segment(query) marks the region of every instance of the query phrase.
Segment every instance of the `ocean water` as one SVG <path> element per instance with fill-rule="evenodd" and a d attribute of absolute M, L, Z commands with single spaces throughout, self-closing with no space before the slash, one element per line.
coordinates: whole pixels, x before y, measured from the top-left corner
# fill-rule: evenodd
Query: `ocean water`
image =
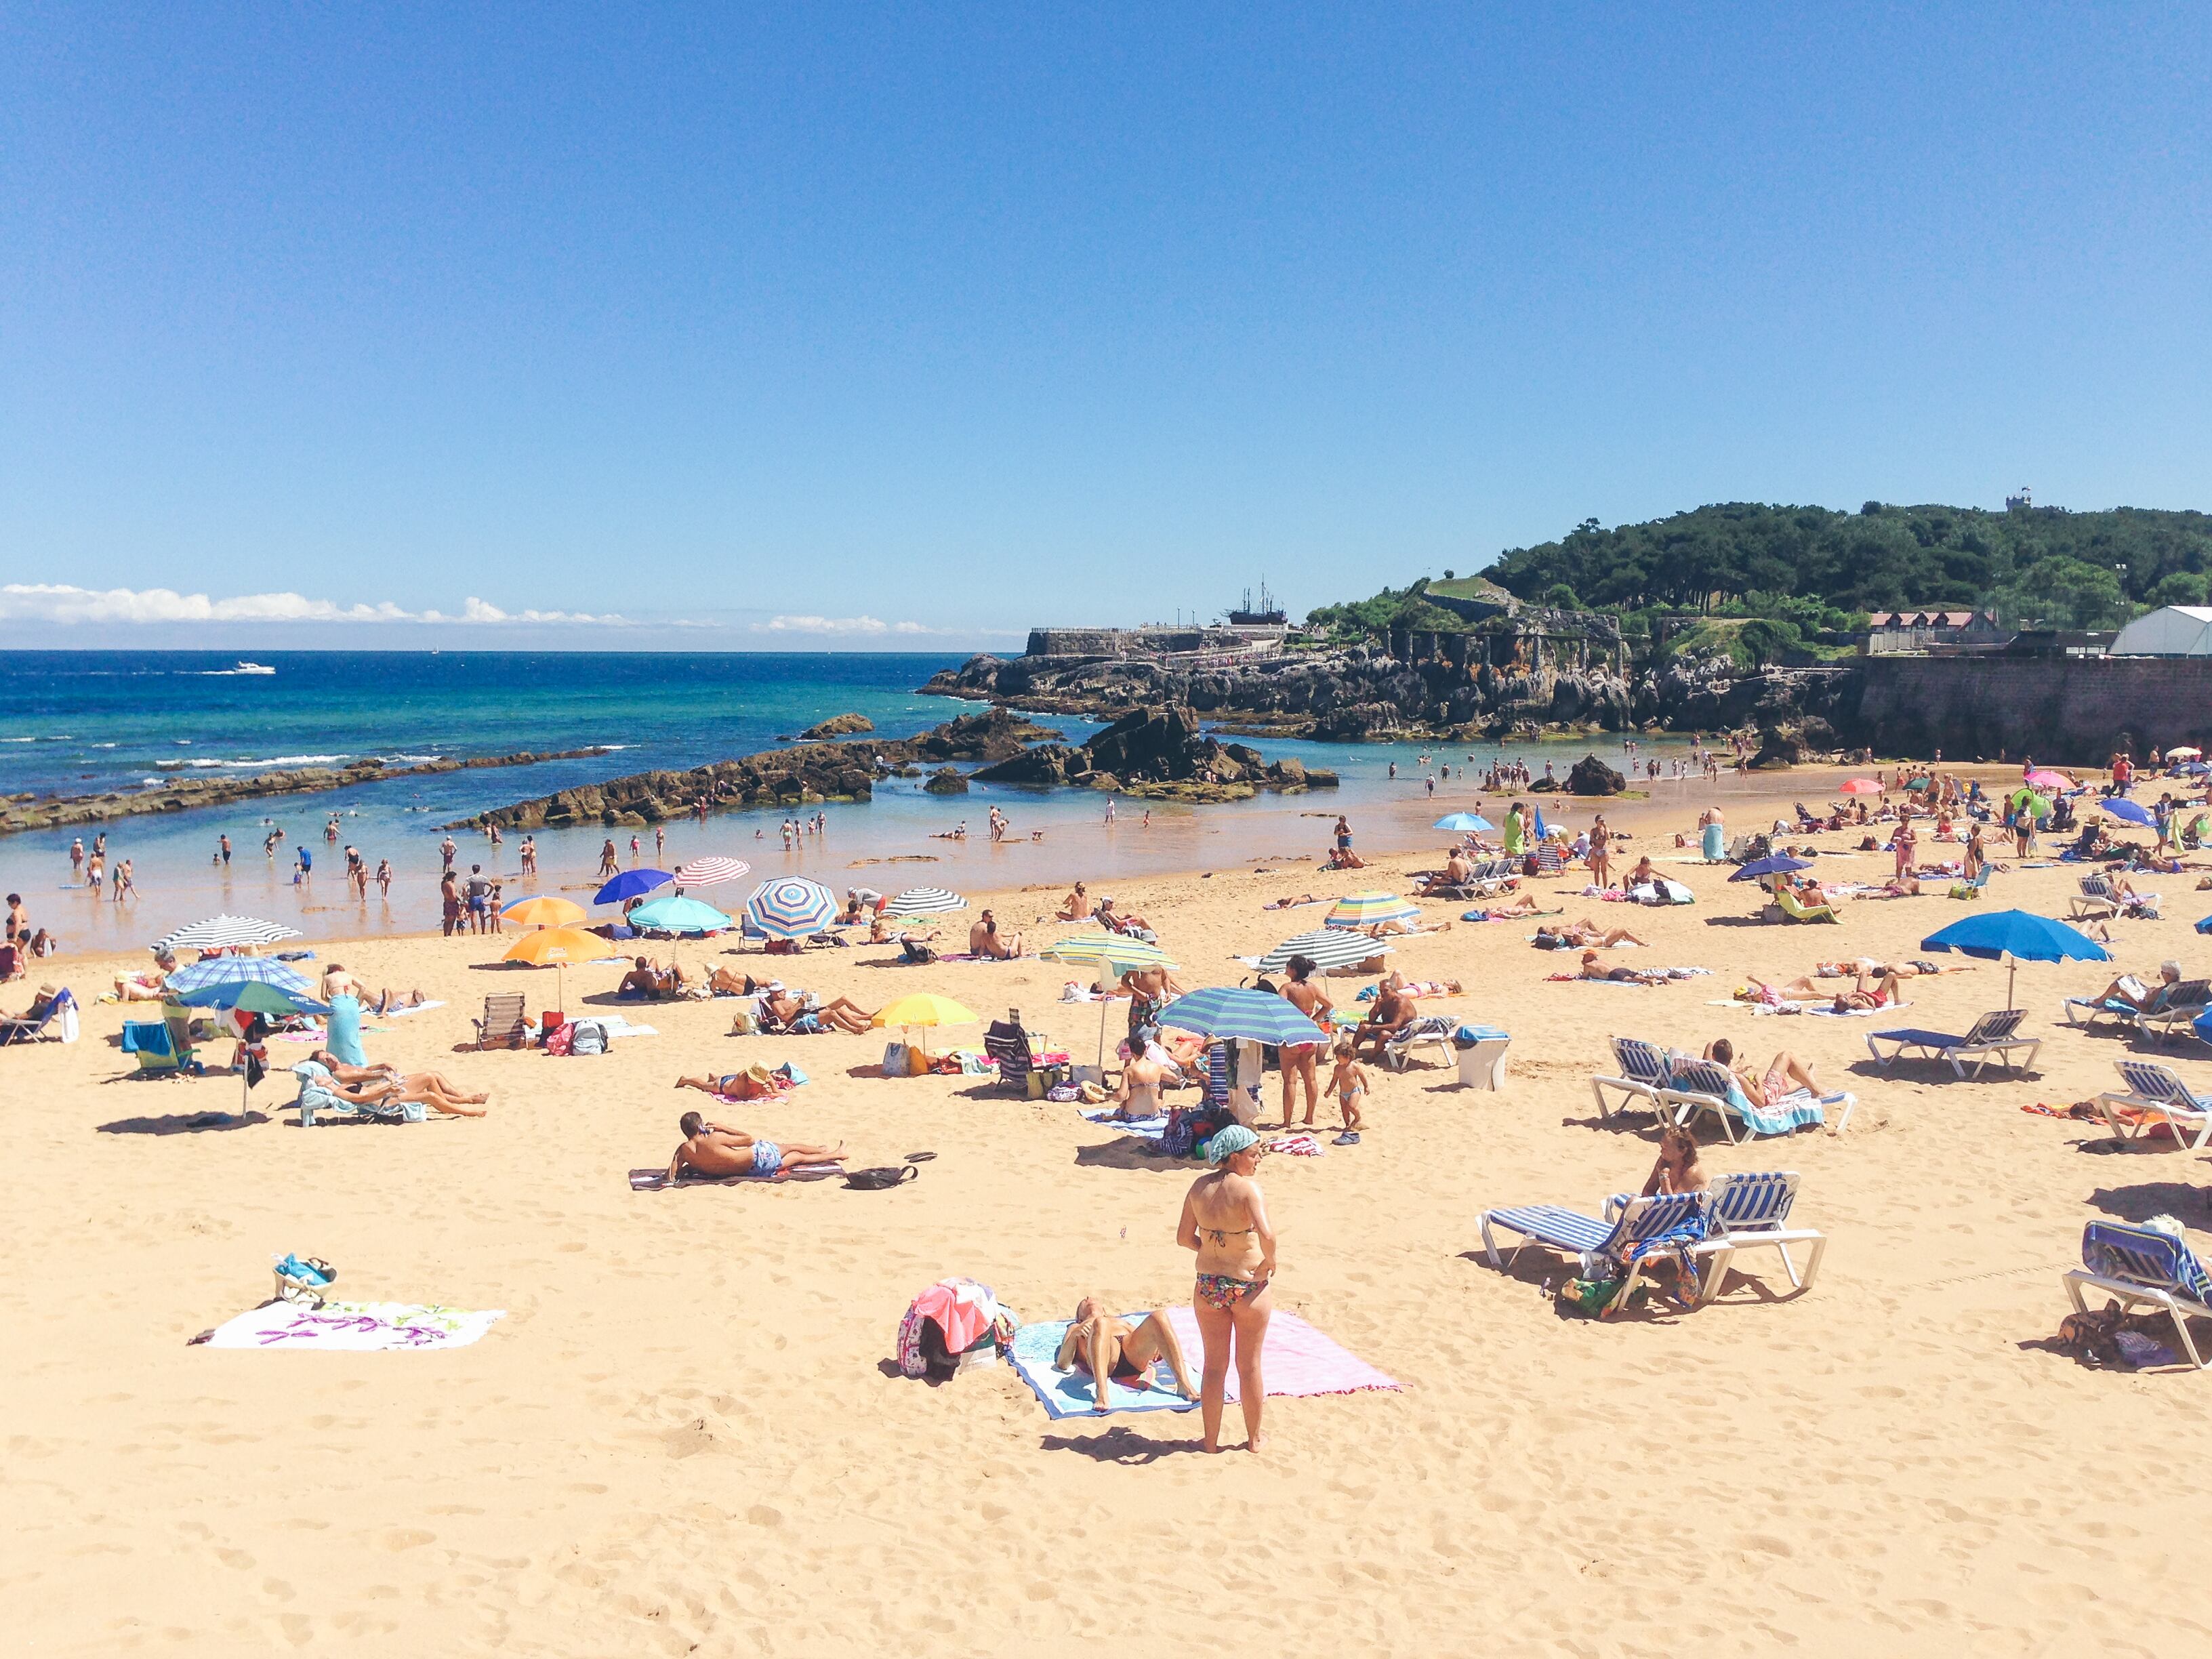
<path fill-rule="evenodd" d="M 865 714 L 884 737 L 910 736 L 963 711 L 963 704 L 915 690 L 957 656 L 891 653 L 274 653 L 256 655 L 275 675 L 236 674 L 234 656 L 207 653 L 55 651 L 0 657 L 0 793 L 76 793 L 155 786 L 178 774 L 240 774 L 379 756 L 391 761 L 612 746 L 605 757 L 416 778 L 117 822 L 108 827 L 109 862 L 131 858 L 139 896 L 118 905 L 69 886 L 70 831 L 0 836 L 0 890 L 21 891 L 36 923 L 58 931 L 70 951 L 135 945 L 220 908 L 259 915 L 321 937 L 435 927 L 438 845 L 447 823 L 505 803 L 651 768 L 683 769 L 774 748 L 779 738 L 842 711 Z M 785 852 L 775 809 L 738 810 L 666 824 L 665 862 L 717 853 L 747 859 L 761 876 L 799 871 L 831 885 L 1005 887 L 1171 870 L 1246 867 L 1317 857 L 1339 810 L 1377 845 L 1414 844 L 1431 818 L 1478 802 L 1480 770 L 1501 751 L 1564 771 L 1585 750 L 1622 763 L 1619 738 L 1488 747 L 1256 741 L 1255 747 L 1339 771 L 1343 789 L 1194 809 L 1120 805 L 1111 826 L 1095 793 L 973 787 L 966 796 L 932 797 L 908 779 L 880 784 L 872 803 L 827 806 L 829 830 Z M 538 882 L 520 881 L 512 835 L 500 848 L 465 830 L 460 859 L 508 878 L 506 894 L 588 890 L 605 830 L 540 833 Z M 341 878 L 346 843 L 394 866 L 392 892 L 357 900 Z M 983 829 L 994 803 L 1015 820 L 1016 839 L 994 846 Z M 1428 792 L 1422 777 L 1441 763 L 1469 768 Z M 304 844 L 315 856 L 313 878 L 295 882 L 294 850 Z M 1075 742 L 1098 729 L 1094 722 L 1049 716 Z M 1671 759 L 1687 745 L 1652 739 L 1641 755 Z M 218 836 L 228 833 L 234 848 L 228 868 L 213 862 Z M 278 855 L 264 857 L 263 839 L 273 826 L 286 831 Z M 639 861 L 655 863 L 654 835 L 642 831 Z M 701 894 L 736 905 L 745 884 Z M 963 820 L 973 832 L 964 842 L 940 838 Z M 627 830 L 616 835 L 623 864 L 632 862 Z M 324 838 L 335 813 L 340 840 Z"/>

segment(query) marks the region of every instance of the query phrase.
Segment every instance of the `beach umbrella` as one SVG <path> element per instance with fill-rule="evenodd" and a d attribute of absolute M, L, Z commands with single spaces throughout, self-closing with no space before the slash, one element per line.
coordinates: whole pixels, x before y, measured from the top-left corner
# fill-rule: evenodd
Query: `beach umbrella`
<path fill-rule="evenodd" d="M 2047 769 L 2037 769 L 2026 774 L 2023 781 L 2027 785 L 2038 789 L 2062 792 L 2075 787 L 2074 781 L 2063 775 Z"/>
<path fill-rule="evenodd" d="M 1328 1038 L 1318 1025 L 1283 997 L 1251 988 L 1209 988 L 1177 999 L 1161 1012 L 1159 1023 L 1212 1038 L 1252 1041 L 1277 1046 L 1327 1042 Z"/>
<path fill-rule="evenodd" d="M 216 988 L 258 984 L 271 987 L 299 1000 L 315 1001 L 315 987 L 289 964 L 268 959 L 239 957 L 210 958 L 180 969 L 167 976 L 169 1000 L 196 1006 L 234 1006 L 234 1003 L 220 1001 L 187 1002 L 189 994 Z"/>
<path fill-rule="evenodd" d="M 736 858 L 715 856 L 689 860 L 678 866 L 672 878 L 679 889 L 706 886 L 742 878 L 751 872 L 750 864 Z"/>
<path fill-rule="evenodd" d="M 2168 760 L 2178 758 L 2197 759 L 2202 757 L 2203 751 L 2197 747 L 2188 745 L 2171 747 L 2166 752 Z"/>
<path fill-rule="evenodd" d="M 1320 970 L 1353 966 L 1373 957 L 1391 953 L 1390 946 L 1359 933 L 1326 927 L 1286 939 L 1252 963 L 1257 971 L 1267 973 L 1284 969 L 1292 957 L 1304 956 L 1311 960 Z"/>
<path fill-rule="evenodd" d="M 2023 787 L 2014 791 L 2008 799 L 2008 805 L 2016 810 L 2024 805 L 2033 817 L 2039 820 L 2048 816 L 2053 805 L 2048 799 L 2031 789 Z"/>
<path fill-rule="evenodd" d="M 671 873 L 655 869 L 636 869 L 619 873 L 599 889 L 592 900 L 594 906 L 615 903 L 641 896 L 671 883 L 673 879 Z"/>
<path fill-rule="evenodd" d="M 1495 826 L 1481 815 L 1456 811 L 1437 821 L 1432 828 L 1460 833 L 1475 833 L 1493 831 Z"/>
<path fill-rule="evenodd" d="M 744 914 L 755 928 L 771 938 L 803 939 L 822 932 L 834 922 L 840 910 L 835 897 L 823 885 L 804 878 L 786 876 L 761 884 L 744 902 Z"/>
<path fill-rule="evenodd" d="M 881 913 L 888 920 L 947 913 L 966 908 L 968 900 L 946 890 L 918 886 L 902 890 L 884 905 Z"/>
<path fill-rule="evenodd" d="M 735 925 L 731 916 L 705 902 L 680 894 L 670 894 L 642 903 L 629 912 L 626 919 L 631 926 L 679 933 L 705 933 L 728 929 Z"/>
<path fill-rule="evenodd" d="M 253 918 L 221 915 L 177 930 L 154 942 L 155 951 L 191 949 L 205 951 L 265 945 L 301 936 L 298 929 Z"/>
<path fill-rule="evenodd" d="M 2140 826 L 2153 827 L 2155 823 L 2155 814 L 2136 802 L 2122 798 L 2111 798 L 2100 803 L 2102 811 L 2109 815 Z"/>
<path fill-rule="evenodd" d="M 1798 860 L 1785 854 L 1777 854 L 1749 862 L 1741 866 L 1727 878 L 1731 882 L 1759 879 L 1765 877 L 1798 871 L 1811 867 L 1810 861 Z"/>
<path fill-rule="evenodd" d="M 1537 840 L 1549 839 L 1550 831 L 1547 826 L 1540 805 L 1536 805 L 1533 811 L 1533 834 Z"/>
<path fill-rule="evenodd" d="M 501 960 L 538 967 L 550 965 L 556 968 L 556 1000 L 565 1006 L 565 967 L 594 960 L 611 949 L 605 940 L 573 927 L 558 927 L 535 930 L 520 936 L 502 954 Z"/>
<path fill-rule="evenodd" d="M 1986 960 L 2005 960 L 2008 965 L 2008 1009 L 2012 1006 L 2013 987 L 2018 961 L 2109 960 L 2109 951 L 2089 937 L 2064 922 L 2016 909 L 2005 909 L 1973 915 L 1929 935 L 1921 942 L 1925 951 L 1955 951 Z"/>
<path fill-rule="evenodd" d="M 586 909 L 571 901 L 554 896 L 538 896 L 519 900 L 503 908 L 502 915 L 520 925 L 543 927 L 565 926 L 584 921 L 587 918 Z"/>
<path fill-rule="evenodd" d="M 1840 787 L 1840 793 L 1854 795 L 1874 795 L 1884 793 L 1883 786 L 1875 781 L 1860 778 L 1846 780 Z"/>
<path fill-rule="evenodd" d="M 981 1017 L 955 1000 L 932 993 L 915 993 L 895 999 L 875 1013 L 871 1021 L 872 1027 L 910 1029 L 976 1024 Z"/>
<path fill-rule="evenodd" d="M 1906 790 L 1911 792 L 1923 792 L 1932 787 L 1932 780 L 1926 777 L 1916 777 L 1904 786 Z"/>
<path fill-rule="evenodd" d="M 1323 919 L 1324 927 L 1340 929 L 1359 929 L 1389 922 L 1407 922 L 1419 918 L 1419 908 L 1397 895 L 1372 889 L 1347 895 L 1337 901 Z"/>
<path fill-rule="evenodd" d="M 1101 931 L 1071 935 L 1038 951 L 1039 958 L 1090 967 L 1098 979 L 1117 978 L 1134 969 L 1151 968 L 1171 969 L 1177 966 L 1157 943 Z M 1103 1071 L 1107 1003 L 1102 998 L 1097 1062 Z"/>

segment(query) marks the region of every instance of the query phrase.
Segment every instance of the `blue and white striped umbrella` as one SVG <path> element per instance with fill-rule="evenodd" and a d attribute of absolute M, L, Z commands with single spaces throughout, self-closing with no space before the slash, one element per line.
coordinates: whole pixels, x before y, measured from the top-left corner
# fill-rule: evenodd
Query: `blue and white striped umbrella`
<path fill-rule="evenodd" d="M 902 890 L 886 903 L 882 913 L 887 920 L 952 912 L 966 908 L 968 902 L 961 896 L 945 890 L 918 886 Z"/>
<path fill-rule="evenodd" d="M 255 918 L 234 916 L 225 914 L 180 928 L 154 942 L 155 951 L 190 949 L 210 950 L 264 945 L 301 936 L 299 930 Z"/>
<path fill-rule="evenodd" d="M 1328 1042 L 1322 1030 L 1285 999 L 1271 994 L 1247 988 L 1209 988 L 1177 999 L 1160 1012 L 1158 1023 L 1211 1037 L 1247 1040 L 1276 1045 Z"/>
<path fill-rule="evenodd" d="M 1352 966 L 1375 957 L 1391 953 L 1392 947 L 1364 933 L 1342 929 L 1322 928 L 1286 939 L 1252 963 L 1259 972 L 1273 972 L 1286 967 L 1292 957 L 1305 956 L 1321 970 Z"/>
<path fill-rule="evenodd" d="M 784 877 L 763 884 L 749 896 L 743 908 L 746 920 L 760 932 L 772 938 L 795 939 L 810 937 L 828 928 L 840 914 L 836 900 L 828 889 L 805 878 Z"/>
<path fill-rule="evenodd" d="M 179 998 L 218 987 L 257 983 L 270 986 L 298 1000 L 313 1000 L 316 988 L 288 964 L 271 960 L 243 957 L 224 957 L 207 959 L 180 969 L 167 976 L 167 989 Z"/>

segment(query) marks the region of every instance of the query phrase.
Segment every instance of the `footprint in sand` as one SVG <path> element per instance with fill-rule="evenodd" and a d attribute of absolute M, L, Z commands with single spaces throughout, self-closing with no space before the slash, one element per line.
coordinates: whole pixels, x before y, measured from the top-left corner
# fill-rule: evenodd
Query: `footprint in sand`
<path fill-rule="evenodd" d="M 435 1541 L 435 1534 L 415 1528 L 392 1528 L 379 1535 L 377 1541 L 380 1547 L 390 1552 L 397 1553 L 422 1547 Z"/>

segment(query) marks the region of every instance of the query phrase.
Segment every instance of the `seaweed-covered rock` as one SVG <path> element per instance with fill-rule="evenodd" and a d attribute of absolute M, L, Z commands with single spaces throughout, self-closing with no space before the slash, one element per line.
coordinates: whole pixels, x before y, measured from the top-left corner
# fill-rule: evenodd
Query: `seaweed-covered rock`
<path fill-rule="evenodd" d="M 969 787 L 967 776 L 952 766 L 944 766 L 930 775 L 923 786 L 926 792 L 936 794 L 949 794 L 967 793 Z"/>
<path fill-rule="evenodd" d="M 834 716 L 806 729 L 800 735 L 805 740 L 820 740 L 871 732 L 875 729 L 872 721 L 858 713 L 848 712 Z"/>

